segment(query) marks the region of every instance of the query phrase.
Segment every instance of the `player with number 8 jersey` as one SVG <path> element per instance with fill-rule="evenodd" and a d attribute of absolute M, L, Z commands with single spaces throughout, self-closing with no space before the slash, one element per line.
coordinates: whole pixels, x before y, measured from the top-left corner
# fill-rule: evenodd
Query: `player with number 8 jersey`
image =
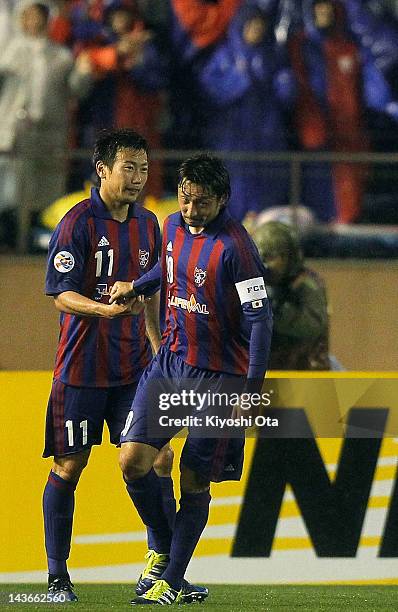
<path fill-rule="evenodd" d="M 193 553 L 208 520 L 211 482 L 240 479 L 243 465 L 244 443 L 244 426 L 239 422 L 225 434 L 216 428 L 205 427 L 210 414 L 233 420 L 241 415 L 239 400 L 221 405 L 211 398 L 261 392 L 266 370 L 272 334 L 272 314 L 265 286 L 268 273 L 253 242 L 242 225 L 229 214 L 227 204 L 231 192 L 229 175 L 221 160 L 205 153 L 184 160 L 178 171 L 178 200 L 180 211 L 168 217 L 164 225 L 160 263 L 146 275 L 131 282 L 116 282 L 112 288 L 110 302 L 133 295 L 150 295 L 161 286 L 161 310 L 162 346 L 140 379 L 126 428 L 122 431 L 120 461 L 128 493 L 147 528 L 152 530 L 155 551 L 165 561 L 157 573 L 152 572 L 152 583 L 147 591 L 137 590 L 133 605 L 171 604 L 180 602 L 186 590 L 184 576 Z M 170 419 L 170 426 L 163 427 L 164 396 L 177 400 L 176 417 L 188 416 L 188 432 L 180 460 L 180 477 L 181 499 L 173 531 L 166 528 L 160 500 L 159 485 L 152 468 L 160 449 L 183 428 L 182 418 Z M 188 389 L 191 398 L 201 394 L 206 398 L 199 411 L 193 400 L 182 401 Z"/>

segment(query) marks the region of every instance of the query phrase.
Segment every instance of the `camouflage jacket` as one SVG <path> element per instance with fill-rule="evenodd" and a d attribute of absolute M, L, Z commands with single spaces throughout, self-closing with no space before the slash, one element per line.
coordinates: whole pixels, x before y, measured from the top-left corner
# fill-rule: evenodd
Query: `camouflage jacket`
<path fill-rule="evenodd" d="M 285 284 L 267 288 L 271 299 L 274 319 L 273 332 L 269 369 L 276 370 L 329 370 L 329 325 L 326 293 L 323 280 L 313 271 L 304 267 L 295 277 Z"/>

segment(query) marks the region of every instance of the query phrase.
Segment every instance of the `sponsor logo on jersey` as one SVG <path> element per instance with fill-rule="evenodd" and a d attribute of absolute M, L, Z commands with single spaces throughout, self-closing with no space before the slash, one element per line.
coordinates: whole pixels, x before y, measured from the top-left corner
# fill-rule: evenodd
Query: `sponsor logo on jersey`
<path fill-rule="evenodd" d="M 206 279 L 207 273 L 207 272 L 199 268 L 195 267 L 194 272 L 194 278 L 195 284 L 199 287 L 203 286 L 204 283 Z"/>
<path fill-rule="evenodd" d="M 196 313 L 208 315 L 209 313 L 208 309 L 206 304 L 202 304 L 198 302 L 192 293 L 189 300 L 178 296 L 170 295 L 170 292 L 168 298 L 168 304 L 170 308 L 172 306 L 186 310 L 190 313 Z"/>
<path fill-rule="evenodd" d="M 98 247 L 107 246 L 110 244 L 106 237 L 104 236 L 103 235 L 98 244 Z"/>
<path fill-rule="evenodd" d="M 173 246 L 171 241 L 169 241 L 166 248 L 167 251 L 170 252 L 173 250 Z"/>
<path fill-rule="evenodd" d="M 75 261 L 73 256 L 70 252 L 66 251 L 60 251 L 55 255 L 53 263 L 56 270 L 61 273 L 66 273 L 72 270 L 75 264 Z"/>
<path fill-rule="evenodd" d="M 142 267 L 146 267 L 147 263 L 148 265 L 149 257 L 150 253 L 147 251 L 139 249 L 139 265 Z"/>
<path fill-rule="evenodd" d="M 110 286 L 108 290 L 108 285 L 106 284 L 98 284 L 95 289 L 95 291 L 94 300 L 99 301 L 101 300 L 103 296 L 109 296 L 111 287 Z"/>

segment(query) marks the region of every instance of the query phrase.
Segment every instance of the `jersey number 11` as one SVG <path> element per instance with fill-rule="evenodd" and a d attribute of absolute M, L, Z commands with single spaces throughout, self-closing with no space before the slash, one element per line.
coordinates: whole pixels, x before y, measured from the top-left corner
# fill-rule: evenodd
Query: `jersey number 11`
<path fill-rule="evenodd" d="M 102 273 L 103 261 L 103 252 L 98 250 L 95 254 L 96 264 L 96 277 L 100 277 Z M 110 249 L 107 254 L 108 256 L 108 276 L 111 276 L 113 271 L 114 255 L 114 249 Z"/>

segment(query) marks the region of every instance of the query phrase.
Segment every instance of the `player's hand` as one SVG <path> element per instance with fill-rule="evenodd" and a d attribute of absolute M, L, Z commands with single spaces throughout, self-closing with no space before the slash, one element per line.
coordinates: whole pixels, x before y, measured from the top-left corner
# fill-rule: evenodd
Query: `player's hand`
<path fill-rule="evenodd" d="M 140 296 L 136 298 L 125 298 L 121 298 L 119 302 L 115 302 L 111 304 L 105 305 L 104 317 L 112 319 L 121 316 L 135 315 L 140 313 L 144 307 L 145 304 L 143 296 Z"/>
<path fill-rule="evenodd" d="M 111 287 L 110 294 L 109 304 L 113 304 L 115 302 L 122 303 L 125 298 L 131 298 L 134 294 L 133 283 L 130 282 L 116 281 L 116 283 Z"/>
<path fill-rule="evenodd" d="M 251 417 L 253 420 L 258 414 L 258 410 L 257 406 L 249 405 L 246 397 L 242 407 L 241 403 L 236 404 L 232 409 L 231 418 L 236 419 L 243 417 L 247 418 Z"/>
<path fill-rule="evenodd" d="M 248 411 L 243 409 L 240 405 L 241 404 L 236 404 L 232 409 L 231 418 L 236 419 L 240 418 L 243 416 L 248 416 Z"/>
<path fill-rule="evenodd" d="M 130 308 L 131 314 L 137 315 L 138 314 L 144 309 L 146 300 L 145 299 L 143 295 L 140 295 L 134 298 L 128 298 L 126 302 L 130 303 Z"/>

